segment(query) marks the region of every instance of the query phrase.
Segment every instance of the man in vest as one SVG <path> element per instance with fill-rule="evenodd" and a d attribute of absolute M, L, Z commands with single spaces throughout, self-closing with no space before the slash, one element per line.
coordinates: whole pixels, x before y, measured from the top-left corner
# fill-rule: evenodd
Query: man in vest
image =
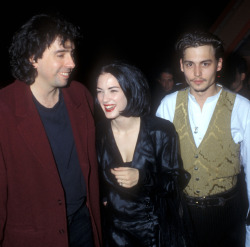
<path fill-rule="evenodd" d="M 180 67 L 184 75 L 189 87 L 166 96 L 161 102 L 156 113 L 159 117 L 167 119 L 173 122 L 178 133 L 180 142 L 180 150 L 183 161 L 184 167 L 191 175 L 191 179 L 184 192 L 199 247 L 231 247 L 250 246 L 250 226 L 246 227 L 247 233 L 245 242 L 245 221 L 248 205 L 245 187 L 244 172 L 245 171 L 248 190 L 248 198 L 250 198 L 250 151 L 249 147 L 250 137 L 250 102 L 241 96 L 225 89 L 220 85 L 216 83 L 217 72 L 222 69 L 223 58 L 223 48 L 221 40 L 213 34 L 196 31 L 183 34 L 176 44 L 176 49 L 180 54 Z"/>

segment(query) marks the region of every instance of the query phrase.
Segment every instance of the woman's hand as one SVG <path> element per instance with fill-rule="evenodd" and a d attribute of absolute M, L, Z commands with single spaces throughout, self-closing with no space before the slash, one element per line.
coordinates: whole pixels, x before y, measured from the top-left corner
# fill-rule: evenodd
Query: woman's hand
<path fill-rule="evenodd" d="M 139 170 L 134 168 L 126 167 L 119 167 L 117 168 L 111 169 L 111 172 L 115 177 L 117 181 L 120 185 L 121 186 L 125 188 L 130 188 L 134 186 L 138 183 L 139 177 Z"/>

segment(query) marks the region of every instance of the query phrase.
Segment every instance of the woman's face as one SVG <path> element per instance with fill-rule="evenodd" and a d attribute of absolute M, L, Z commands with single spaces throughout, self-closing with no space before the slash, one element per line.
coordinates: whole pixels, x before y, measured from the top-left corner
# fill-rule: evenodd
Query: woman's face
<path fill-rule="evenodd" d="M 108 119 L 115 119 L 119 117 L 120 116 L 120 112 L 124 110 L 127 105 L 127 100 L 123 91 L 120 86 L 120 85 L 117 80 L 112 74 L 108 73 L 104 73 L 99 76 L 97 83 L 97 98 L 100 105 L 105 115 Z"/>

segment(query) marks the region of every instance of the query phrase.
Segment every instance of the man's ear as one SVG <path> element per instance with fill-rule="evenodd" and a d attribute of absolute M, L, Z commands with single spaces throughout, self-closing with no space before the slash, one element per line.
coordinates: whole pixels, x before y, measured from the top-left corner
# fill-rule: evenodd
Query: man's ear
<path fill-rule="evenodd" d="M 219 58 L 217 66 L 217 71 L 220 71 L 222 69 L 223 59 L 221 58 Z"/>
<path fill-rule="evenodd" d="M 32 56 L 32 58 L 31 56 L 29 60 L 30 62 L 33 66 L 35 68 L 37 68 L 37 63 L 34 58 L 34 56 Z"/>
<path fill-rule="evenodd" d="M 182 57 L 180 60 L 180 68 L 182 72 L 184 72 L 182 60 Z"/>
<path fill-rule="evenodd" d="M 246 73 L 241 73 L 240 79 L 242 80 L 240 81 L 244 81 L 246 77 Z"/>

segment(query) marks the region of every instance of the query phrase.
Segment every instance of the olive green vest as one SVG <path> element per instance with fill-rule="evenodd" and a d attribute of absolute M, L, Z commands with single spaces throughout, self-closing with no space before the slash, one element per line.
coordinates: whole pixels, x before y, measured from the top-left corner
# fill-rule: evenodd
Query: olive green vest
<path fill-rule="evenodd" d="M 180 142 L 180 151 L 184 167 L 191 175 L 191 179 L 184 191 L 190 196 L 195 197 L 203 197 L 227 191 L 236 185 L 237 181 L 237 175 L 240 171 L 240 145 L 235 143 L 231 134 L 231 115 L 236 95 L 222 89 L 222 90 L 207 130 L 203 139 L 198 148 L 196 147 L 191 130 L 188 113 L 188 95 L 189 89 L 178 92 L 175 111 L 174 120 L 173 122 L 178 133 Z"/>

